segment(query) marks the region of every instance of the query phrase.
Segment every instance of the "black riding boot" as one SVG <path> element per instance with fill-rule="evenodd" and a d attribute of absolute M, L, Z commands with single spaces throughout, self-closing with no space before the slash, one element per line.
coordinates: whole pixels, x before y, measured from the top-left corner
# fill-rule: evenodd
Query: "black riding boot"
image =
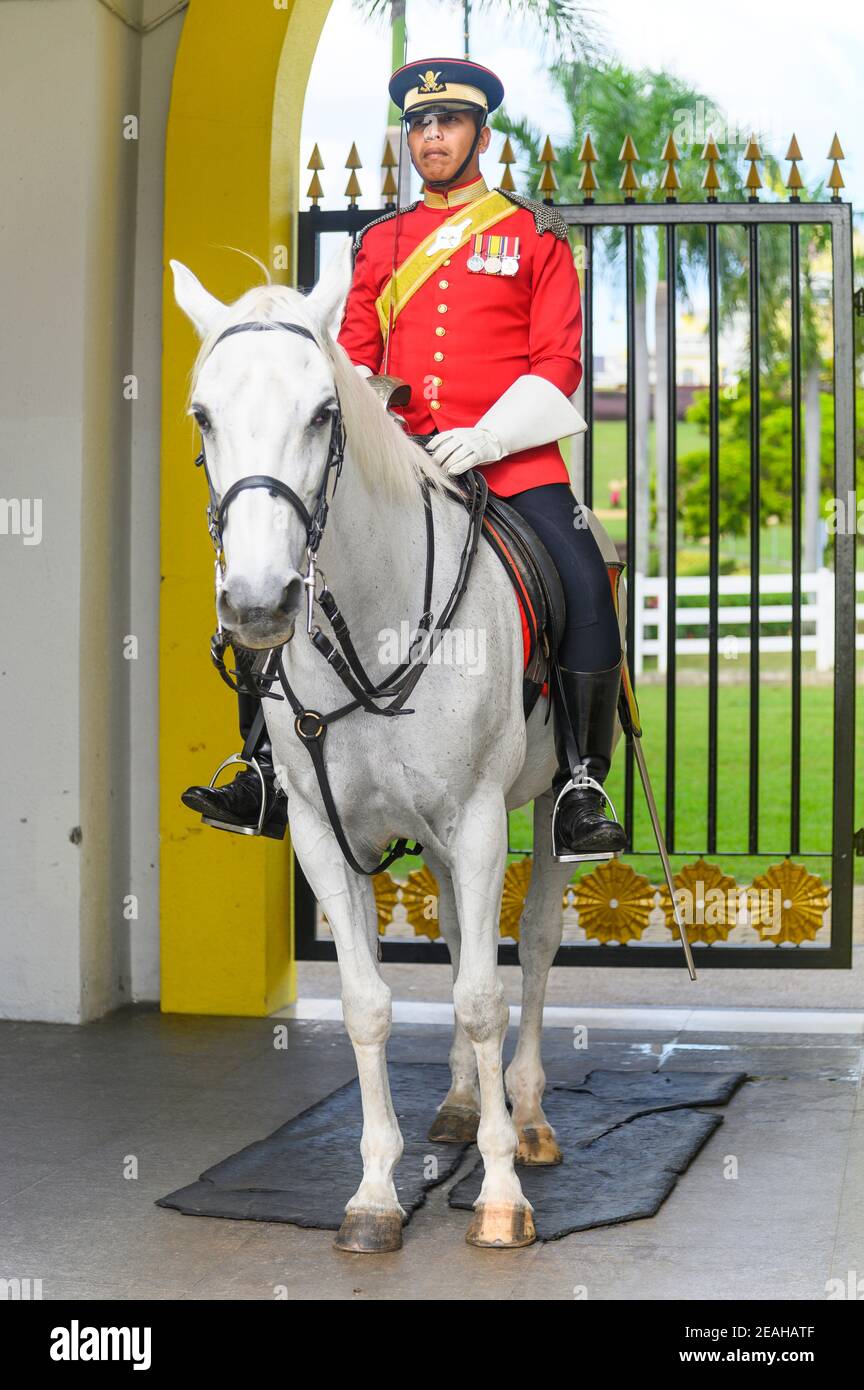
<path fill-rule="evenodd" d="M 570 723 L 585 774 L 601 787 L 611 766 L 613 738 L 624 656 L 623 651 L 617 664 L 605 670 L 589 673 L 560 669 Z M 625 849 L 627 841 L 623 827 L 604 813 L 605 794 L 594 785 L 573 786 L 561 796 L 553 821 L 553 856 L 557 858 L 576 856 L 591 858 Z M 557 798 L 572 777 L 559 710 L 560 693 L 555 689 L 555 743 L 559 769 L 553 781 L 553 790 Z"/>
<path fill-rule="evenodd" d="M 244 766 L 232 781 L 220 787 L 191 786 L 181 796 L 182 802 L 188 807 L 199 812 L 211 821 L 218 821 L 230 828 L 235 827 L 241 832 L 252 833 L 257 829 L 261 811 L 261 780 L 254 768 Z M 283 839 L 287 823 L 287 803 L 276 783 L 270 739 L 264 724 L 252 752 L 264 779 L 266 801 L 261 833 L 271 838 Z M 242 691 L 238 696 L 240 734 L 245 744 L 261 704 L 260 699 Z"/>

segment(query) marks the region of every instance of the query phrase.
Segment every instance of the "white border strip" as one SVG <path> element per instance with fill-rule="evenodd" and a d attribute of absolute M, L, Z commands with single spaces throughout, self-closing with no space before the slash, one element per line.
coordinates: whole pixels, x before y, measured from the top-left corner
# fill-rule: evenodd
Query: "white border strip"
<path fill-rule="evenodd" d="M 706 1009 L 613 1006 L 603 1007 L 575 1007 L 547 1006 L 544 1011 L 544 1027 L 571 1028 L 579 1026 L 644 1033 L 650 1031 L 741 1033 L 833 1034 L 864 1035 L 864 1012 L 844 1010 Z M 454 1005 L 444 1002 L 394 1001 L 392 1007 L 393 1023 L 454 1026 Z M 276 1013 L 272 1017 L 324 1021 L 342 1021 L 341 1000 L 304 998 Z M 518 1025 L 522 1014 L 519 1006 L 510 1006 L 510 1026 Z"/>

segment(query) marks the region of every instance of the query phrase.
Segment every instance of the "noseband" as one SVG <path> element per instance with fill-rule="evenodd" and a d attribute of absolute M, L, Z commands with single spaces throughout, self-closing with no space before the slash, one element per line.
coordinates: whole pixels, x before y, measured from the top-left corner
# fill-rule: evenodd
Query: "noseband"
<path fill-rule="evenodd" d="M 419 854 L 421 845 L 410 849 L 402 837 L 374 869 L 365 869 L 356 859 L 348 843 L 332 795 L 323 755 L 323 741 L 329 724 L 360 707 L 373 714 L 394 716 L 414 713 L 403 705 L 428 664 L 426 655 L 415 661 L 411 657 L 375 686 L 353 646 L 347 624 L 315 564 L 328 513 L 327 492 L 331 470 L 335 470 L 334 495 L 344 459 L 346 432 L 337 393 L 327 458 L 310 512 L 296 492 L 278 478 L 257 473 L 237 480 L 219 500 L 213 487 L 203 447 L 194 463 L 203 466 L 209 489 L 208 528 L 216 553 L 217 629 L 211 641 L 211 657 L 224 681 L 239 693 L 252 693 L 260 698 L 287 699 L 295 715 L 294 731 L 310 754 L 330 824 L 346 860 L 356 872 L 369 876 L 379 873 L 404 854 Z M 218 599 L 224 579 L 223 531 L 228 507 L 241 491 L 266 487 L 272 496 L 287 499 L 306 528 L 307 573 L 303 581 L 307 592 L 307 633 L 354 699 L 325 715 L 305 707 L 290 686 L 284 668 L 281 648 L 272 648 L 262 673 L 227 672 L 223 654 L 230 641 L 224 634 L 218 612 Z M 433 629 L 431 608 L 435 549 L 434 523 L 427 481 L 421 483 L 426 525 L 426 558 L 423 611 L 417 625 L 432 649 L 431 637 L 449 627 L 466 587 L 481 533 L 487 493 L 485 478 L 470 471 L 462 477 L 467 490 L 468 528 L 454 585 Z M 284 329 L 319 345 L 311 332 L 301 325 L 277 321 L 249 321 L 230 326 L 215 340 L 212 351 L 223 339 L 239 332 Z M 325 613 L 342 651 L 311 621 L 315 604 Z M 268 688 L 278 680 L 284 696 Z M 316 594 L 316 576 L 319 572 L 324 586 Z M 390 704 L 380 707 L 375 700 L 389 698 Z M 248 760 L 246 746 L 240 760 Z"/>

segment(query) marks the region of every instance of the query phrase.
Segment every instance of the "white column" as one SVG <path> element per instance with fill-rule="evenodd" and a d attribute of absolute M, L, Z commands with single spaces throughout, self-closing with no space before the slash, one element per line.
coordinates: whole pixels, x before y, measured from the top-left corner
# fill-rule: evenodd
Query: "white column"
<path fill-rule="evenodd" d="M 143 860 L 157 866 L 155 691 L 158 649 L 158 454 L 161 251 L 161 174 L 164 146 L 164 108 L 182 14 L 146 38 L 94 0 L 0 5 L 0 50 L 3 54 L 0 117 L 6 136 L 0 172 L 0 255 L 4 269 L 4 321 L 0 347 L 0 491 L 9 506 L 0 510 L 0 573 L 5 615 L 0 682 L 0 722 L 5 734 L 0 773 L 0 877 L 4 891 L 4 930 L 0 938 L 0 1016 L 73 1022 L 93 1018 L 133 998 L 130 939 L 147 913 L 151 952 L 156 939 L 158 899 L 155 879 L 130 850 L 135 823 Z M 141 110 L 142 44 L 156 60 L 149 128 Z M 124 899 L 140 887 L 138 922 L 124 916 Z M 125 5 L 132 23 L 149 18 L 149 6 Z M 123 644 L 130 635 L 138 638 L 138 659 L 127 661 Z M 26 536 L 23 522 L 41 511 L 41 530 Z M 17 503 L 19 528 L 2 525 Z M 138 402 L 128 399 L 132 375 L 137 379 Z"/>

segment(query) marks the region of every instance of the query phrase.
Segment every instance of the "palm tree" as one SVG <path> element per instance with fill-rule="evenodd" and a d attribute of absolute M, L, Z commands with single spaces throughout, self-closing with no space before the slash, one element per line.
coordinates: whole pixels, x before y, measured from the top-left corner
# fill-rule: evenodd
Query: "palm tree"
<path fill-rule="evenodd" d="M 580 0 L 472 0 L 450 0 L 462 9 L 464 21 L 464 57 L 470 57 L 471 12 L 499 11 L 516 21 L 527 21 L 540 31 L 540 52 L 561 58 L 599 55 L 602 48 L 599 29 L 590 6 L 582 4 Z M 406 0 L 354 0 L 355 7 L 371 19 L 388 14 L 391 32 L 391 71 L 403 65 L 406 59 Z M 400 133 L 398 112 L 391 100 L 388 106 L 386 137 L 398 147 Z M 405 159 L 402 168 L 399 192 L 400 202 L 407 202 L 410 196 L 410 163 Z"/>
<path fill-rule="evenodd" d="M 451 0 L 464 14 L 464 57 L 470 57 L 470 28 L 472 12 L 499 11 L 518 22 L 526 20 L 540 27 L 542 49 L 552 48 L 561 58 L 570 58 L 600 51 L 599 28 L 592 7 L 577 0 L 472 0 Z M 356 0 L 356 7 L 371 18 L 389 12 L 391 28 L 402 25 L 401 46 L 394 66 L 400 66 L 404 44 L 405 0 Z"/>
<path fill-rule="evenodd" d="M 641 200 L 660 201 L 667 195 L 660 187 L 659 155 L 677 113 L 694 111 L 700 102 L 716 112 L 716 104 L 665 71 L 636 73 L 613 63 L 593 68 L 580 64 L 561 65 L 552 73 L 572 113 L 573 135 L 559 150 L 560 201 L 578 202 L 578 152 L 585 132 L 589 129 L 600 157 L 595 167 L 603 201 L 619 201 L 625 196 L 616 189 L 621 167 L 617 157 L 625 134 L 630 132 L 642 157 L 652 162 L 652 173 L 642 181 Z M 804 569 L 815 569 L 819 561 L 820 477 L 820 343 L 828 293 L 820 283 L 815 267 L 829 240 L 825 227 L 801 226 L 801 352 L 803 379 L 805 482 L 804 508 Z M 650 242 L 648 228 L 636 238 L 636 490 L 634 519 L 637 570 L 648 573 L 648 356 L 645 314 Z M 769 229 L 760 239 L 760 369 L 768 371 L 778 354 L 789 356 L 788 234 L 785 229 Z M 669 271 L 665 263 L 665 237 L 658 230 L 656 250 L 657 279 L 655 297 L 656 360 L 655 433 L 658 569 L 666 574 L 668 519 L 665 460 L 668 436 L 665 329 Z M 718 227 L 718 261 L 721 325 L 747 309 L 750 271 L 746 246 L 738 228 Z M 677 233 L 679 256 L 675 270 L 676 290 L 682 299 L 689 294 L 693 275 L 706 269 L 706 241 L 703 228 L 680 226 Z M 701 141 L 688 145 L 679 137 L 681 201 L 703 201 L 701 182 L 705 170 Z M 718 168 L 724 201 L 744 201 L 741 148 L 721 142 Z M 493 123 L 525 149 L 533 169 L 539 170 L 540 132 L 523 122 L 512 122 L 503 112 Z M 624 251 L 622 229 L 614 227 L 596 241 L 609 267 L 618 268 Z M 766 152 L 761 171 L 767 196 L 785 196 L 781 169 L 775 158 Z M 801 200 L 825 198 L 822 185 L 809 194 L 802 189 Z M 745 375 L 749 369 L 749 356 L 740 366 Z"/>
<path fill-rule="evenodd" d="M 815 570 L 821 560 L 820 533 L 821 479 L 821 401 L 822 343 L 830 334 L 831 289 L 819 272 L 819 262 L 830 250 L 830 230 L 823 224 L 803 224 L 798 229 L 800 253 L 800 345 L 804 426 L 803 570 Z M 759 241 L 759 369 L 766 374 L 791 357 L 789 232 L 787 227 L 764 228 Z M 728 269 L 724 285 L 727 318 L 747 309 L 751 268 L 743 257 L 736 271 L 734 264 Z M 767 194 L 774 199 L 787 196 L 780 167 L 774 157 L 766 156 L 762 177 Z M 823 201 L 827 190 L 823 181 L 812 190 L 800 189 L 800 201 Z M 750 345 L 748 340 L 747 359 L 740 364 L 741 375 L 748 375 Z"/>
<path fill-rule="evenodd" d="M 594 169 L 604 202 L 621 202 L 625 195 L 618 187 L 622 166 L 618 157 L 625 134 L 631 134 L 641 157 L 652 166 L 642 178 L 640 201 L 662 201 L 660 153 L 679 113 L 693 111 L 700 102 L 715 110 L 711 100 L 678 77 L 663 71 L 634 71 L 615 61 L 597 64 L 557 63 L 550 75 L 564 97 L 572 117 L 571 136 L 558 147 L 557 171 L 562 202 L 581 201 L 579 153 L 584 135 L 590 131 L 598 156 Z M 657 265 L 655 321 L 663 334 L 667 289 L 664 236 L 661 229 L 646 229 L 636 235 L 636 338 L 635 342 L 636 494 L 633 500 L 636 570 L 648 574 L 650 487 L 648 461 L 649 394 L 647 324 L 647 287 L 653 262 Z M 679 253 L 675 269 L 677 291 L 683 299 L 689 294 L 694 272 L 705 266 L 706 252 L 704 229 L 682 225 L 678 230 Z M 701 159 L 702 143 L 679 140 L 681 199 L 702 201 L 701 180 L 706 167 Z M 544 134 L 527 121 L 511 121 L 504 111 L 493 116 L 493 126 L 509 136 L 527 153 L 532 169 L 539 169 L 539 154 Z M 656 459 L 666 457 L 666 356 L 661 337 L 656 355 L 655 430 Z M 624 255 L 624 231 L 614 226 L 595 238 L 595 254 L 609 270 L 618 271 Z M 718 260 L 721 285 L 740 272 L 740 254 L 732 229 L 718 229 Z M 661 573 L 665 572 L 667 514 L 664 467 L 657 467 L 658 540 Z M 725 145 L 716 169 L 725 188 L 733 189 L 738 185 L 736 155 Z"/>

